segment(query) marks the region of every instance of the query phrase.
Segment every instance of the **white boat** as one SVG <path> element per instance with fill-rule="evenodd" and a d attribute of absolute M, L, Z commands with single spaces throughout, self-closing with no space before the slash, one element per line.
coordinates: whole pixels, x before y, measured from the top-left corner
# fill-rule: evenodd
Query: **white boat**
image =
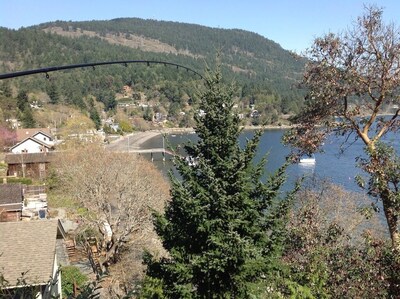
<path fill-rule="evenodd" d="M 300 158 L 299 163 L 304 164 L 315 164 L 316 162 L 315 158 L 312 154 L 312 156 L 304 156 Z"/>
<path fill-rule="evenodd" d="M 187 156 L 185 159 L 187 163 L 189 166 L 193 166 L 197 165 L 197 160 L 194 158 L 190 156 Z"/>

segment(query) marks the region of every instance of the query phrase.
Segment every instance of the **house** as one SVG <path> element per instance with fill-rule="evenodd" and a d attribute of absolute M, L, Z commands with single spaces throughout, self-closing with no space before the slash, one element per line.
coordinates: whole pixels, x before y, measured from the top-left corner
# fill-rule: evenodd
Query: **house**
<path fill-rule="evenodd" d="M 46 186 L 42 185 L 37 186 L 16 184 L 8 184 L 0 184 L 0 222 L 15 221 L 38 218 L 46 218 L 47 214 L 47 199 Z"/>
<path fill-rule="evenodd" d="M 39 153 L 30 153 L 10 154 L 6 154 L 4 160 L 8 166 L 7 171 L 7 176 L 33 177 L 32 178 L 44 179 L 48 173 L 50 163 L 56 158 L 57 152 L 41 152 Z"/>
<path fill-rule="evenodd" d="M 10 292 L 12 298 L 36 298 L 41 299 L 58 298 L 62 298 L 61 287 L 61 276 L 59 270 L 59 261 L 62 255 L 59 249 L 58 245 L 65 237 L 65 233 L 60 220 L 38 220 L 36 221 L 0 222 L 0 234 L 1 238 L 0 245 L 0 270 L 4 278 L 7 282 L 6 290 Z M 20 278 L 24 278 L 22 283 Z"/>
<path fill-rule="evenodd" d="M 50 146 L 54 146 L 54 141 L 52 136 L 41 131 L 39 131 L 37 132 L 31 136 L 33 138 L 49 145 Z"/>
<path fill-rule="evenodd" d="M 16 130 L 17 138 L 17 142 L 20 142 L 24 140 L 29 137 L 32 137 L 42 141 L 43 142 L 49 143 L 53 142 L 53 138 L 52 136 L 49 128 L 28 128 L 24 129 L 18 129 Z"/>
<path fill-rule="evenodd" d="M 31 153 L 37 152 L 48 151 L 54 147 L 54 140 L 50 132 L 50 129 L 46 128 L 35 128 L 31 129 L 17 129 L 16 132 L 17 137 L 16 138 L 17 144 L 14 145 L 10 150 L 14 153 L 28 152 Z"/>
<path fill-rule="evenodd" d="M 17 221 L 21 219 L 21 217 L 23 206 L 23 189 L 21 184 L 0 184 L 0 222 L 13 221 Z M 0 253 L 1 255 L 1 250 Z"/>
<path fill-rule="evenodd" d="M 53 149 L 53 145 L 45 142 L 39 139 L 37 139 L 33 137 L 27 137 L 27 138 L 10 148 L 10 151 L 15 154 L 26 153 L 36 153 L 47 152 Z M 40 134 L 39 134 L 35 136 L 42 137 L 44 136 Z"/>

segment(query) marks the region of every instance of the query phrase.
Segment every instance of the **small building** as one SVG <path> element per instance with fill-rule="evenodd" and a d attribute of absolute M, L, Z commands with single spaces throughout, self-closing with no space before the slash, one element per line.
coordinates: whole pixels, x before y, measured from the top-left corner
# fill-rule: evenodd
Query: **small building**
<path fill-rule="evenodd" d="M 61 285 L 61 277 L 59 269 L 59 261 L 63 253 L 58 248 L 57 244 L 64 241 L 65 236 L 65 232 L 59 220 L 38 220 L 34 221 L 4 222 L 0 223 L 0 234 L 1 238 L 0 245 L 0 268 L 4 277 L 7 282 L 7 291 L 9 291 L 12 298 L 36 298 L 40 299 L 51 298 L 62 298 Z"/>
<path fill-rule="evenodd" d="M 50 146 L 54 146 L 54 141 L 52 136 L 48 134 L 44 133 L 40 131 L 32 135 L 31 137 L 33 138 L 49 145 Z"/>
<path fill-rule="evenodd" d="M 29 137 L 33 137 L 44 142 L 52 142 L 53 138 L 51 134 L 50 129 L 46 128 L 28 128 L 24 129 L 18 129 L 16 130 L 17 138 L 17 142 L 20 142 Z"/>
<path fill-rule="evenodd" d="M 21 184 L 0 184 L 0 222 L 17 221 L 21 219 L 22 210 L 23 208 L 23 189 Z M 1 250 L 0 253 L 1 255 Z"/>
<path fill-rule="evenodd" d="M 23 201 L 24 201 L 21 218 L 23 220 L 42 219 L 47 218 L 48 212 L 48 205 L 47 200 L 46 185 L 23 185 Z"/>
<path fill-rule="evenodd" d="M 27 137 L 27 138 L 10 148 L 10 151 L 15 154 L 26 153 L 35 153 L 48 152 L 53 149 L 53 145 L 51 145 L 39 139 L 37 139 L 33 137 Z M 38 136 L 39 138 L 43 138 L 44 137 L 39 134 Z"/>
<path fill-rule="evenodd" d="M 4 161 L 8 166 L 7 171 L 7 175 L 10 176 L 29 177 L 34 178 L 43 179 L 47 176 L 49 169 L 50 163 L 54 160 L 56 156 L 56 152 L 42 152 L 38 153 L 30 153 L 10 154 L 6 154 Z"/>

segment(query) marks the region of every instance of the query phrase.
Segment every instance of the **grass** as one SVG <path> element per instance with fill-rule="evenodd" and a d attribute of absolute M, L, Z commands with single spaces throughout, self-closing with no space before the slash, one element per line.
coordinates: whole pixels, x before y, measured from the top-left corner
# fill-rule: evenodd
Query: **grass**
<path fill-rule="evenodd" d="M 67 208 L 72 210 L 77 211 L 79 207 L 79 205 L 76 201 L 69 197 L 62 194 L 58 194 L 50 191 L 47 195 L 48 195 L 47 198 L 49 207 L 54 208 Z"/>

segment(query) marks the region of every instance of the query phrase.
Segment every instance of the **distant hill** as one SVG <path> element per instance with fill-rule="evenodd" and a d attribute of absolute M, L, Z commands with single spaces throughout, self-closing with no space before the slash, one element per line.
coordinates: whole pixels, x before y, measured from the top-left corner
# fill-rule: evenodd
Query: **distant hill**
<path fill-rule="evenodd" d="M 203 73 L 207 65 L 212 69 L 218 53 L 226 81 L 236 81 L 238 107 L 247 117 L 256 109 L 262 121 L 275 122 L 278 115 L 297 112 L 302 103 L 302 93 L 293 86 L 301 76 L 306 60 L 284 49 L 278 44 L 258 34 L 238 29 L 220 29 L 191 24 L 140 19 L 136 18 L 120 18 L 107 21 L 96 21 L 74 22 L 57 21 L 17 30 L 0 28 L 0 73 L 52 66 L 114 60 L 161 60 L 181 64 Z M 59 104 L 74 105 L 88 111 L 94 109 L 107 111 L 116 107 L 120 98 L 130 99 L 146 106 L 146 102 L 151 103 L 152 112 L 167 115 L 172 121 L 180 115 L 196 102 L 196 91 L 201 85 L 199 79 L 182 71 L 167 67 L 159 66 L 149 67 L 136 65 L 126 67 L 116 66 L 98 67 L 94 70 L 86 69 L 50 74 L 50 81 L 38 75 L 7 81 L 8 88 L 14 91 L 14 96 L 22 89 L 31 92 L 48 95 L 47 101 Z M 128 86 L 132 92 L 123 94 L 124 86 Z M 95 103 L 87 97 L 94 97 Z M 102 103 L 101 110 L 96 103 Z"/>

